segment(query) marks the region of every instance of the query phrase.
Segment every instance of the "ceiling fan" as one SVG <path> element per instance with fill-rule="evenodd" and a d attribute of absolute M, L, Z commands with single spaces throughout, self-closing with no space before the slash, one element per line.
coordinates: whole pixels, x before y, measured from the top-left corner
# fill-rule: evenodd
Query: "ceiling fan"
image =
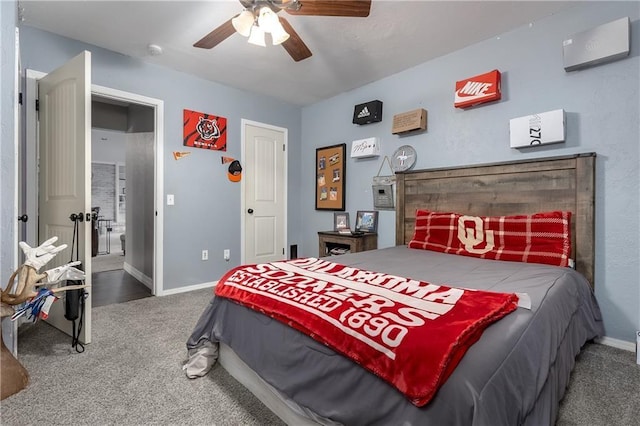
<path fill-rule="evenodd" d="M 292 15 L 323 16 L 368 17 L 372 0 L 239 0 L 244 9 L 241 13 L 230 19 L 212 31 L 193 45 L 198 48 L 211 49 L 232 35 L 237 32 L 249 38 L 249 43 L 265 46 L 264 33 L 270 33 L 273 44 L 281 44 L 296 63 L 313 55 L 309 49 L 286 19 L 275 15 L 282 10 Z"/>

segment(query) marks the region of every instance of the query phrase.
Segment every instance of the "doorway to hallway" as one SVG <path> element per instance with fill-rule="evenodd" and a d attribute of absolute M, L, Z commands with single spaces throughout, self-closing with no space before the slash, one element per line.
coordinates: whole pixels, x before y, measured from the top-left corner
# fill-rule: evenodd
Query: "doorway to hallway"
<path fill-rule="evenodd" d="M 153 194 L 143 193 L 142 188 L 155 187 L 155 131 L 154 108 L 126 100 L 92 95 L 92 158 L 91 173 L 93 225 L 92 254 L 93 306 L 124 302 L 152 295 L 154 277 L 153 268 L 154 237 L 153 232 L 135 232 L 136 229 L 154 230 L 155 214 Z"/>

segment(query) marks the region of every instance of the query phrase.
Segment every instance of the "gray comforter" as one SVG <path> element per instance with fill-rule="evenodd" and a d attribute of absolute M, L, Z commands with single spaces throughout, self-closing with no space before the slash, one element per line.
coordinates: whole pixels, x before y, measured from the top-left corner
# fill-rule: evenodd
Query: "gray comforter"
<path fill-rule="evenodd" d="M 420 408 L 413 405 L 401 394 L 381 379 L 311 338 L 277 321 L 222 298 L 213 298 L 196 325 L 187 343 L 191 355 L 212 343 L 223 342 L 267 382 L 300 405 L 327 419 L 347 425 L 484 425 L 554 424 L 557 414 L 559 401 L 564 393 L 576 356 L 585 342 L 604 333 L 599 310 L 589 285 L 583 277 L 572 269 L 543 265 L 486 260 L 398 247 L 341 256 L 330 260 L 364 269 L 413 278 L 438 284 L 503 292 L 527 292 L 532 300 L 531 310 L 520 308 L 486 329 L 480 340 L 470 348 L 456 369 L 429 404 Z"/>

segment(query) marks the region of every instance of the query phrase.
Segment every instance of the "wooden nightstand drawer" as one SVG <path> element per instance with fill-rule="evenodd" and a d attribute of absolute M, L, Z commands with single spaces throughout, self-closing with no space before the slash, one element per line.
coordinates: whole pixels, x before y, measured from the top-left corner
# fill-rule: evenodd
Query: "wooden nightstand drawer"
<path fill-rule="evenodd" d="M 341 254 L 347 252 L 353 253 L 377 249 L 377 233 L 351 234 L 343 234 L 333 231 L 322 231 L 318 232 L 319 250 L 319 257 L 328 256 L 334 254 Z"/>

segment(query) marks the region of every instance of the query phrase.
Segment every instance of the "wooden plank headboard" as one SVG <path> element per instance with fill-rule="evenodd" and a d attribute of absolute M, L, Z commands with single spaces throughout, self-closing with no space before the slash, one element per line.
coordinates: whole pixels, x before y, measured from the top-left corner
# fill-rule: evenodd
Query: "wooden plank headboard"
<path fill-rule="evenodd" d="M 595 152 L 578 155 L 519 161 L 403 172 L 396 175 L 397 206 L 396 211 L 396 245 L 406 245 L 414 234 L 415 211 L 419 208 L 437 211 L 489 216 L 511 215 L 560 210 L 572 212 L 572 257 L 576 263 L 576 269 L 584 275 L 593 287 L 594 281 L 594 234 Z"/>

